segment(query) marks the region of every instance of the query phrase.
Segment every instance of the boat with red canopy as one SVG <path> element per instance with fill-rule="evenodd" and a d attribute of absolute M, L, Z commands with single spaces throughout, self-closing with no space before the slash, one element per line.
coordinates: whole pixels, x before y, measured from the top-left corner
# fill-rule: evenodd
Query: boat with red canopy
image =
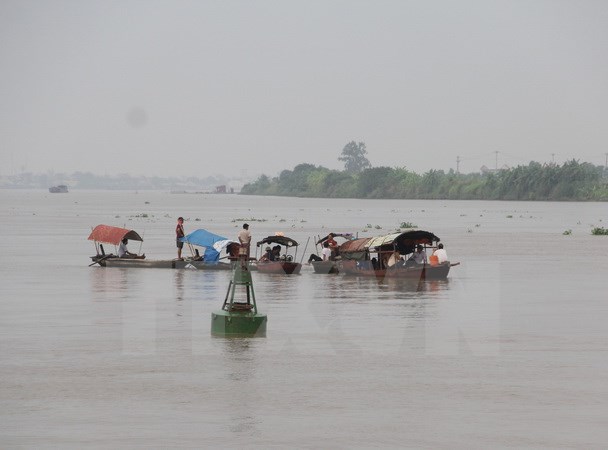
<path fill-rule="evenodd" d="M 107 266 L 107 260 L 118 259 L 117 255 L 113 253 L 106 254 L 103 244 L 115 245 L 115 251 L 123 239 L 142 242 L 144 241 L 136 231 L 108 225 L 100 224 L 95 227 L 89 235 L 88 239 L 94 242 L 96 250 L 96 255 L 90 257 L 93 261 L 92 265 L 96 263 L 103 267 Z M 142 261 L 145 257 L 145 256 L 137 258 L 129 259 L 129 261 Z"/>
<path fill-rule="evenodd" d="M 170 268 L 177 269 L 190 268 L 210 270 L 231 270 L 231 264 L 219 262 L 219 252 L 233 242 L 203 230 L 197 230 L 181 239 L 190 246 L 195 245 L 209 248 L 202 257 L 193 250 L 193 256 L 182 260 L 176 259 L 163 259 L 156 260 L 146 259 L 144 254 L 128 258 L 120 258 L 114 253 L 106 253 L 103 244 L 109 244 L 117 247 L 123 239 L 143 242 L 143 238 L 134 230 L 101 224 L 94 228 L 88 238 L 95 243 L 96 255 L 91 256 L 92 265 L 97 264 L 104 267 Z M 218 243 L 222 245 L 215 245 L 217 250 L 211 247 Z"/>

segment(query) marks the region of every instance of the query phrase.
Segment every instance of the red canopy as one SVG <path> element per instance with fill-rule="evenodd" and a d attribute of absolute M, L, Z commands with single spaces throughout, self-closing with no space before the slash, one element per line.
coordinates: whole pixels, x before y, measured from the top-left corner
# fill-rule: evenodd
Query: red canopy
<path fill-rule="evenodd" d="M 352 253 L 364 251 L 366 250 L 365 244 L 366 244 L 373 238 L 358 238 L 360 239 L 350 240 L 342 244 L 338 247 L 340 254 L 345 253 Z"/>
<path fill-rule="evenodd" d="M 93 230 L 87 239 L 99 242 L 117 245 L 125 238 L 136 241 L 144 241 L 135 231 L 107 225 L 98 225 Z"/>

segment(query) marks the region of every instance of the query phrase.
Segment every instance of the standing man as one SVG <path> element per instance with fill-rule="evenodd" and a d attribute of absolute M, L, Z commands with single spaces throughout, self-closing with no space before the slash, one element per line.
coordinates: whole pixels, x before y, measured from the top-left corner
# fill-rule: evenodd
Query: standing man
<path fill-rule="evenodd" d="M 182 250 L 184 243 L 179 239 L 185 236 L 183 225 L 183 221 L 184 221 L 183 217 L 179 217 L 177 223 L 176 230 L 176 234 L 177 258 L 178 260 L 182 260 Z"/>
<path fill-rule="evenodd" d="M 240 246 L 239 256 L 241 257 L 245 256 L 246 260 L 249 260 L 250 249 L 251 235 L 249 231 L 249 224 L 245 223 L 242 228 L 243 228 L 238 234 L 238 239 L 240 243 L 241 247 Z"/>

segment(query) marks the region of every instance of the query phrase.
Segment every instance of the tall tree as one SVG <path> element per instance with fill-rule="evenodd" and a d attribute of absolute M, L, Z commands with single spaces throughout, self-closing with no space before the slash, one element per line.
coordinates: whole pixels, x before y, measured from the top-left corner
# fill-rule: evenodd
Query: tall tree
<path fill-rule="evenodd" d="M 350 141 L 343 149 L 341 155 L 337 160 L 344 162 L 345 171 L 351 173 L 358 173 L 368 168 L 371 168 L 371 164 L 365 155 L 367 154 L 365 142 L 356 143 L 355 141 Z"/>

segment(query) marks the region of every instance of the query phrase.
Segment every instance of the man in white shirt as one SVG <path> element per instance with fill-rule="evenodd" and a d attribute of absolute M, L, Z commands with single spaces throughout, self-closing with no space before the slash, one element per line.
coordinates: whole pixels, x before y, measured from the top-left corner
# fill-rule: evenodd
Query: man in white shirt
<path fill-rule="evenodd" d="M 324 247 L 321 253 L 323 262 L 324 261 L 328 261 L 331 259 L 332 255 L 332 250 L 330 247 L 329 243 L 326 241 L 323 245 Z"/>
<path fill-rule="evenodd" d="M 433 255 L 437 256 L 439 265 L 440 264 L 448 261 L 447 253 L 442 243 L 439 243 L 437 248 L 433 253 Z"/>
<path fill-rule="evenodd" d="M 128 241 L 127 239 L 123 239 L 120 243 L 118 249 L 118 255 L 121 259 L 122 258 L 128 255 L 129 253 L 126 245 Z"/>
<path fill-rule="evenodd" d="M 332 250 L 330 246 L 329 242 L 325 241 L 323 244 L 323 248 L 321 253 L 321 257 L 315 254 L 311 254 L 309 258 L 308 263 L 309 264 L 313 261 L 330 261 L 332 258 Z"/>
<path fill-rule="evenodd" d="M 128 239 L 124 238 L 119 245 L 118 250 L 118 254 L 119 258 L 143 259 L 145 258 L 145 253 L 140 256 L 134 253 L 129 252 L 127 248 Z"/>
<path fill-rule="evenodd" d="M 249 224 L 245 223 L 242 230 L 238 234 L 238 239 L 241 245 L 239 255 L 244 256 L 249 260 L 250 249 L 251 235 L 249 231 Z"/>

